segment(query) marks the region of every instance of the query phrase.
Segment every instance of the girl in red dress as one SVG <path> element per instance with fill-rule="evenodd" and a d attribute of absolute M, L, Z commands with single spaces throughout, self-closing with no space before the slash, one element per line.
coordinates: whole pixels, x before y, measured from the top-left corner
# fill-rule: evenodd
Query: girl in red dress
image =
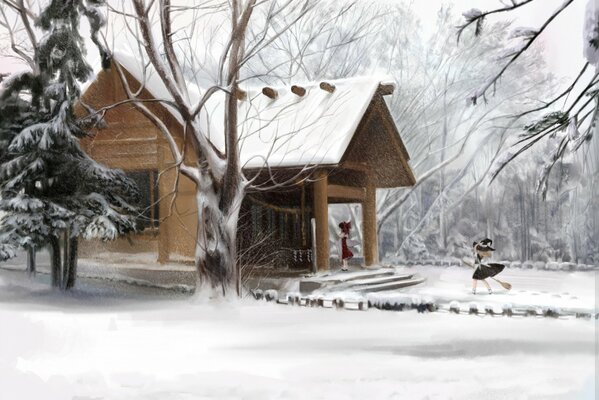
<path fill-rule="evenodd" d="M 348 269 L 347 261 L 353 257 L 353 253 L 349 249 L 347 245 L 347 240 L 349 237 L 351 226 L 351 221 L 343 222 L 339 223 L 339 227 L 341 231 L 340 233 L 342 254 L 341 255 L 343 265 L 342 266 L 342 271 L 347 271 Z"/>

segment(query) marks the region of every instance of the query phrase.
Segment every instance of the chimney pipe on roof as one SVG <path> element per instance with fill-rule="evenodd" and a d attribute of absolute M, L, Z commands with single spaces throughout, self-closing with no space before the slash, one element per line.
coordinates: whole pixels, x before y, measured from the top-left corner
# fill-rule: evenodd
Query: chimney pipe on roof
<path fill-rule="evenodd" d="M 294 85 L 291 87 L 291 91 L 298 96 L 302 97 L 303 96 L 305 95 L 306 91 L 306 89 L 302 87 L 295 85 Z"/>
<path fill-rule="evenodd" d="M 266 96 L 272 99 L 276 99 L 278 96 L 278 92 L 274 89 L 269 87 L 265 87 L 262 89 L 262 93 Z"/>
<path fill-rule="evenodd" d="M 321 82 L 320 84 L 320 88 L 330 93 L 332 93 L 336 90 L 335 86 L 329 83 L 325 82 Z"/>

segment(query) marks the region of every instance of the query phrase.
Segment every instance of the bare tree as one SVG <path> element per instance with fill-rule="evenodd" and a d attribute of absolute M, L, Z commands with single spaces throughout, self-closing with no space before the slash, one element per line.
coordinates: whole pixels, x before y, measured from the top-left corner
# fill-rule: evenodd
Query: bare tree
<path fill-rule="evenodd" d="M 123 68 L 115 63 L 129 102 L 158 128 L 167 142 L 174 159 L 176 172 L 188 178 L 195 184 L 198 215 L 195 259 L 200 281 L 226 293 L 232 288 L 240 295 L 241 283 L 236 243 L 237 227 L 242 200 L 247 190 L 264 191 L 310 179 L 310 172 L 318 161 L 314 159 L 297 168 L 291 176 L 280 178 L 274 174 L 269 158 L 274 153 L 285 151 L 293 139 L 294 133 L 320 121 L 298 121 L 292 132 L 283 132 L 271 143 L 262 159 L 262 167 L 248 176 L 240 160 L 240 152 L 245 139 L 260 132 L 240 130 L 247 117 L 238 105 L 240 99 L 253 100 L 240 87 L 241 82 L 259 80 L 267 76 L 283 80 L 289 76 L 278 72 L 277 65 L 266 68 L 264 63 L 255 62 L 277 46 L 282 37 L 293 30 L 297 35 L 297 48 L 279 59 L 278 63 L 285 69 L 293 69 L 307 55 L 300 52 L 306 47 L 301 43 L 314 41 L 320 36 L 330 34 L 324 21 L 314 30 L 316 1 L 236 0 L 230 2 L 214 1 L 199 1 L 192 4 L 168 0 L 150 1 L 132 0 L 132 8 L 125 2 L 111 8 L 112 17 L 123 19 L 123 31 L 131 38 L 142 64 L 154 71 L 167 93 L 166 98 L 157 100 L 170 108 L 183 127 L 184 139 L 191 145 L 182 147 L 177 143 L 176 136 L 140 95 L 146 82 L 141 82 L 142 87 L 132 87 Z M 205 121 L 211 112 L 206 108 L 216 95 L 222 96 L 224 103 L 223 131 L 225 140 L 221 149 L 215 145 Z M 330 45 L 342 46 L 352 41 L 335 37 L 327 39 Z M 266 116 L 274 123 L 288 109 L 280 109 L 275 116 Z M 333 11 L 330 21 L 348 10 L 342 7 Z M 197 100 L 191 92 L 198 88 L 202 92 Z M 114 42 L 114 36 L 107 35 L 106 43 Z M 195 162 L 186 160 L 191 155 Z M 257 180 L 259 176 L 270 178 Z"/>
<path fill-rule="evenodd" d="M 589 142 L 595 130 L 596 120 L 599 112 L 598 103 L 599 70 L 590 71 L 591 64 L 597 67 L 599 60 L 599 10 L 592 0 L 588 2 L 584 24 L 584 42 L 585 54 L 588 61 L 581 66 L 577 75 L 567 87 L 557 95 L 546 100 L 540 106 L 528 108 L 514 117 L 520 119 L 533 113 L 546 112 L 539 120 L 526 126 L 524 134 L 498 162 L 498 166 L 493 173 L 493 179 L 510 162 L 547 137 L 561 131 L 567 131 L 567 133 L 555 148 L 551 150 L 547 161 L 539 176 L 537 188 L 545 195 L 547 191 L 547 184 L 550 173 L 557 161 L 570 151 L 577 151 L 585 142 Z M 498 68 L 470 97 L 471 104 L 476 104 L 482 98 L 486 103 L 489 92 L 494 92 L 502 77 L 526 54 L 531 52 L 541 36 L 559 17 L 566 10 L 574 4 L 574 0 L 565 0 L 556 10 L 550 13 L 538 28 L 516 28 L 510 37 L 518 39 L 519 43 L 504 54 Z M 485 11 L 472 9 L 464 13 L 465 21 L 458 29 L 458 40 L 467 27 L 474 26 L 474 34 L 478 37 L 483 36 L 485 31 L 484 26 L 487 19 L 494 15 L 508 15 L 523 7 L 535 2 L 540 4 L 540 0 L 515 0 L 500 7 Z"/>

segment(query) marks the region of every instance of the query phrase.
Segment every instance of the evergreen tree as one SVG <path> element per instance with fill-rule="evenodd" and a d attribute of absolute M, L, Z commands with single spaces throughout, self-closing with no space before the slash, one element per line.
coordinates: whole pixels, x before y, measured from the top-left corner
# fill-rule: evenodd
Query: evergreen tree
<path fill-rule="evenodd" d="M 37 68 L 5 80 L 0 97 L 0 209 L 4 214 L 0 220 L 0 260 L 14 257 L 18 248 L 25 248 L 29 253 L 28 271 L 35 272 L 34 252 L 45 244 L 50 247 L 52 267 L 52 285 L 67 290 L 75 284 L 78 237 L 110 240 L 135 229 L 136 210 L 132 205 L 139 197 L 136 186 L 122 171 L 109 169 L 97 163 L 84 153 L 79 145 L 79 139 L 87 135 L 86 124 L 94 120 L 93 113 L 86 119 L 77 119 L 73 109 L 80 97 L 79 82 L 84 82 L 90 78 L 93 71 L 85 59 L 85 47 L 79 31 L 80 17 L 84 16 L 90 23 L 92 39 L 101 52 L 103 68 L 111 64 L 106 52 L 97 39 L 98 30 L 104 25 L 104 19 L 97 6 L 103 5 L 104 0 L 51 0 L 38 19 L 38 27 L 46 34 L 34 50 Z M 64 254 L 61 258 L 61 246 Z"/>

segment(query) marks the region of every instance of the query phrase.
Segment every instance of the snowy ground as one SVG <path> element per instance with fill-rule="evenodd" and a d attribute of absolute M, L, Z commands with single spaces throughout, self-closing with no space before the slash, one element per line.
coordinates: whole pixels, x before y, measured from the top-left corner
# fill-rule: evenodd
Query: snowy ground
<path fill-rule="evenodd" d="M 514 307 L 537 307 L 541 309 L 549 307 L 565 310 L 597 312 L 596 295 L 597 272 L 573 272 L 534 270 L 507 269 L 497 276 L 500 280 L 508 282 L 513 285 L 510 291 L 506 290 L 493 280 L 487 279 L 493 290 L 493 294 L 489 295 L 485 286 L 479 282 L 476 295 L 471 294 L 471 279 L 472 271 L 464 267 L 432 267 L 418 266 L 407 268 L 398 268 L 398 273 L 417 273 L 426 277 L 427 281 L 423 284 L 402 290 L 402 293 L 416 294 L 433 298 L 439 302 L 457 301 L 465 305 L 475 302 L 480 306 L 488 305 L 499 306 L 510 304 Z"/>
<path fill-rule="evenodd" d="M 517 319 L 431 313 L 422 315 L 412 311 L 399 313 L 374 310 L 359 312 L 293 307 L 253 301 L 207 303 L 185 294 L 100 280 L 81 279 L 77 290 L 66 296 L 54 293 L 47 288 L 47 275 L 30 282 L 19 272 L 0 270 L 0 399 L 15 399 L 265 399 L 594 399 L 595 346 L 596 322 L 587 320 L 558 320 L 542 318 Z"/>

